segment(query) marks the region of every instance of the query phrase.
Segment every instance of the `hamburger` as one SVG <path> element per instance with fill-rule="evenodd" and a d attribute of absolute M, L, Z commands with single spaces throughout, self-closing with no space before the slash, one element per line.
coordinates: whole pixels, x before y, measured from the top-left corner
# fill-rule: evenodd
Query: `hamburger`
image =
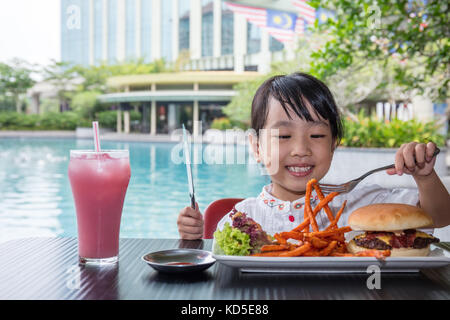
<path fill-rule="evenodd" d="M 418 207 L 404 204 L 388 203 L 374 204 L 362 207 L 351 213 L 348 219 L 348 225 L 355 231 L 364 231 L 364 233 L 358 235 L 351 240 L 347 245 L 348 251 L 355 254 L 368 249 L 385 250 L 391 250 L 391 256 L 425 256 L 429 254 L 430 250 L 430 244 L 440 242 L 438 239 L 422 231 L 416 230 L 418 228 L 429 227 L 433 225 L 432 219 L 425 211 Z"/>

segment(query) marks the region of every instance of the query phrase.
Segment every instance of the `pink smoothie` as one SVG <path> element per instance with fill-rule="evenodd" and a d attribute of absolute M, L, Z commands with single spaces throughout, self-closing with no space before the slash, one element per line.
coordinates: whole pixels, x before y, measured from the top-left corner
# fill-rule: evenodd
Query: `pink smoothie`
<path fill-rule="evenodd" d="M 76 208 L 78 229 L 79 253 L 80 257 L 96 259 L 108 258 L 118 256 L 120 224 L 124 200 L 130 177 L 130 169 L 128 152 L 120 150 L 108 152 L 94 153 L 83 153 L 79 151 L 72 151 L 68 172 Z"/>

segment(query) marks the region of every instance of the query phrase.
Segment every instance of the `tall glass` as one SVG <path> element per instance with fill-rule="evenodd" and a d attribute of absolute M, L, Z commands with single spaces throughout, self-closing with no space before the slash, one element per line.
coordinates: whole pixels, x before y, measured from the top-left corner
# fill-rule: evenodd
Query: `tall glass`
<path fill-rule="evenodd" d="M 124 200 L 131 175 L 128 150 L 107 150 L 99 152 L 84 150 L 71 150 L 68 173 L 76 208 L 78 235 L 79 263 L 84 264 L 110 264 L 118 261 L 120 224 Z"/>

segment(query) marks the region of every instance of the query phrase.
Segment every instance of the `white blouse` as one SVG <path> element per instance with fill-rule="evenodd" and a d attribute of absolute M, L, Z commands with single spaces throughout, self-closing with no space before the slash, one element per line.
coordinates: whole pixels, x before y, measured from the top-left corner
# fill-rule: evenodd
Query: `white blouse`
<path fill-rule="evenodd" d="M 294 201 L 285 201 L 275 198 L 271 193 L 272 183 L 263 187 L 262 191 L 257 198 L 248 198 L 236 204 L 235 209 L 246 214 L 262 226 L 263 230 L 272 235 L 279 232 L 290 231 L 303 221 L 303 212 L 305 201 L 304 196 Z M 346 199 L 347 203 L 338 224 L 339 227 L 346 226 L 348 215 L 359 207 L 375 203 L 401 203 L 413 205 L 417 205 L 419 201 L 419 195 L 417 189 L 396 188 L 392 189 L 383 188 L 377 185 L 366 185 L 356 188 L 350 192 L 336 196 L 328 205 L 335 216 L 338 211 Z M 319 230 L 328 226 L 329 221 L 325 212 L 322 210 L 316 217 Z M 218 222 L 217 229 L 221 230 L 226 222 L 232 223 L 229 212 Z M 313 189 L 311 200 L 311 205 L 314 207 L 319 201 L 315 192 Z"/>

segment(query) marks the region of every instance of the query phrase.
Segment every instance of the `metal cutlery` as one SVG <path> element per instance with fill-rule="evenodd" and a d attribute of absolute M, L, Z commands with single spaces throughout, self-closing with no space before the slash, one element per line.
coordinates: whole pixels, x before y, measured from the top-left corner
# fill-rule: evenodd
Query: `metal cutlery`
<path fill-rule="evenodd" d="M 196 206 L 195 203 L 195 195 L 191 166 L 191 160 L 188 141 L 186 131 L 184 124 L 182 125 L 183 133 L 183 150 L 185 161 L 187 173 L 189 189 L 189 194 L 191 201 L 191 206 L 194 211 Z"/>
<path fill-rule="evenodd" d="M 385 170 L 390 169 L 396 167 L 394 166 L 396 165 L 392 164 L 390 165 L 384 166 L 370 171 L 366 173 L 358 178 L 339 185 L 325 184 L 320 183 L 319 185 L 321 189 L 324 193 L 338 192 L 339 193 L 347 193 L 354 189 L 358 183 L 368 176 L 374 173 Z M 439 148 L 436 148 L 435 152 L 434 152 L 432 157 L 435 157 L 438 153 L 439 155 L 440 150 Z"/>

